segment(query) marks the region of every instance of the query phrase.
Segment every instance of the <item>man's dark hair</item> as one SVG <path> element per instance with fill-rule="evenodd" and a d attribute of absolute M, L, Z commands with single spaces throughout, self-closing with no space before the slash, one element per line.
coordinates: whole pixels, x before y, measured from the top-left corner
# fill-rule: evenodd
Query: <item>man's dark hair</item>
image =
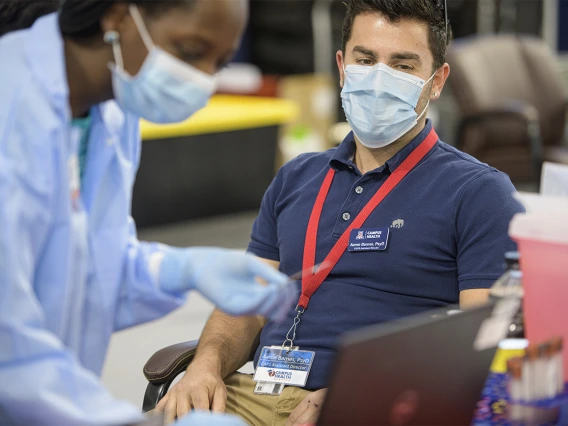
<path fill-rule="evenodd" d="M 346 2 L 347 10 L 346 15 L 344 19 L 342 31 L 342 49 L 345 53 L 345 48 L 347 43 L 351 37 L 354 21 L 357 15 L 372 13 L 379 13 L 383 15 L 391 22 L 396 23 L 403 19 L 414 19 L 426 23 L 429 29 L 428 43 L 434 59 L 434 69 L 441 67 L 445 62 L 446 47 L 451 37 L 451 30 L 448 23 L 447 33 L 445 26 L 445 17 L 442 2 L 439 0 L 349 0 Z"/>

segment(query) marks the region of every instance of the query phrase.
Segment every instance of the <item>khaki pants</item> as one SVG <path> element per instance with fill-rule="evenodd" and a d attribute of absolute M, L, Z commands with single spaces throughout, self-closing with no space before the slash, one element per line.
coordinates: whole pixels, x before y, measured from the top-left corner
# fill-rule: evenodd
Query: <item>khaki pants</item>
<path fill-rule="evenodd" d="M 225 379 L 225 383 L 227 388 L 227 401 L 226 412 L 240 416 L 243 419 L 251 426 L 284 426 L 290 414 L 302 401 L 311 392 L 297 387 L 285 387 L 280 396 L 266 395 L 257 395 L 253 393 L 256 383 L 252 379 L 252 375 L 244 374 L 236 372 Z"/>

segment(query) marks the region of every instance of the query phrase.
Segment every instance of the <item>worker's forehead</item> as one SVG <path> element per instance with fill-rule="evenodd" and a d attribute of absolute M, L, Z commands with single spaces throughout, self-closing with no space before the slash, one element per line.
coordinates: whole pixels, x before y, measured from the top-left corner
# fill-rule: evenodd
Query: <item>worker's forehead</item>
<path fill-rule="evenodd" d="M 218 39 L 224 36 L 238 34 L 244 29 L 248 16 L 248 6 L 241 0 L 225 0 L 205 1 L 201 0 L 191 7 L 170 8 L 156 19 L 153 26 L 156 31 L 195 35 L 196 34 L 205 39 Z"/>

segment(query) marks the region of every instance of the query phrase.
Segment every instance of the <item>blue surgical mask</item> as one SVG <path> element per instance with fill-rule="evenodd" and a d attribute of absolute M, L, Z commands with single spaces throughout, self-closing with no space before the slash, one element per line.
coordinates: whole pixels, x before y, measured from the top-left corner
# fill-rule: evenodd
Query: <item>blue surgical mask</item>
<path fill-rule="evenodd" d="M 130 13 L 148 50 L 148 54 L 140 70 L 135 76 L 131 76 L 124 70 L 120 46 L 118 42 L 113 43 L 113 49 L 115 64 L 111 64 L 113 89 L 115 100 L 125 109 L 149 121 L 157 123 L 173 123 L 183 121 L 205 106 L 215 90 L 216 84 L 215 78 L 182 61 L 154 45 L 136 5 L 130 5 Z"/>
<path fill-rule="evenodd" d="M 432 79 L 435 73 L 426 81 L 418 77 L 402 72 L 393 69 L 382 63 L 373 66 L 349 65 L 345 68 L 345 76 L 344 85 L 341 95 L 343 107 L 348 121 L 354 133 L 362 144 L 369 148 L 382 148 L 396 141 L 414 127 L 427 108 L 428 103 L 419 116 L 415 110 L 416 106 L 426 83 Z"/>

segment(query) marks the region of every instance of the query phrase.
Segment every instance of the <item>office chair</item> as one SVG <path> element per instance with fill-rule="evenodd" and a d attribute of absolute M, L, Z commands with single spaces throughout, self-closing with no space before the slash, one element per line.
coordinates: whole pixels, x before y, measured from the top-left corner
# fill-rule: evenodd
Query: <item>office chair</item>
<path fill-rule="evenodd" d="M 198 340 L 193 340 L 169 346 L 159 350 L 151 356 L 144 366 L 143 373 L 149 383 L 148 384 L 144 396 L 142 408 L 143 412 L 147 412 L 155 408 L 159 401 L 163 398 L 174 381 L 180 374 L 184 373 L 188 366 L 193 361 L 198 345 Z M 258 345 L 258 341 L 248 358 L 249 362 L 253 360 Z"/>
<path fill-rule="evenodd" d="M 144 397 L 142 411 L 147 412 L 155 408 L 158 403 L 165 395 L 173 382 L 178 375 L 184 372 L 194 357 L 197 350 L 198 340 L 193 340 L 169 346 L 161 349 L 152 355 L 144 366 L 143 371 L 148 383 Z"/>
<path fill-rule="evenodd" d="M 463 115 L 459 124 L 456 145 L 459 149 L 508 174 L 514 182 L 539 182 L 542 161 L 550 161 L 568 164 L 568 146 L 564 140 L 567 106 L 564 87 L 557 66 L 555 57 L 541 40 L 533 37 L 520 37 L 513 35 L 472 36 L 456 40 L 450 46 L 447 53 L 447 60 L 451 68 L 449 82 L 459 107 Z"/>

